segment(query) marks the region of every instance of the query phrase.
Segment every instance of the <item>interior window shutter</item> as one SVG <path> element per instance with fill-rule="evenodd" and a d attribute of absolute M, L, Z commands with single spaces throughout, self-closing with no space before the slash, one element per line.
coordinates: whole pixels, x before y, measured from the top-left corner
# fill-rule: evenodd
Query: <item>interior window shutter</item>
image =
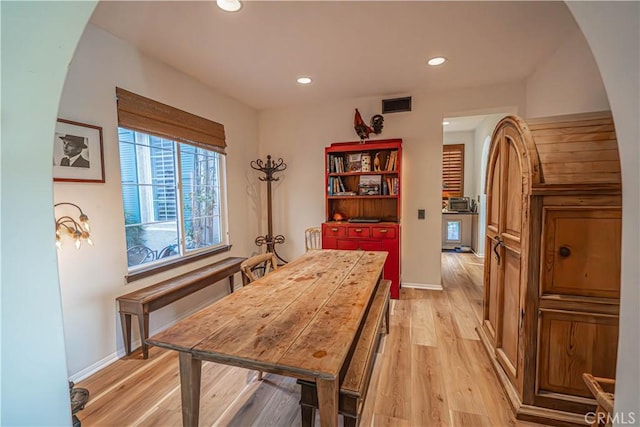
<path fill-rule="evenodd" d="M 463 197 L 464 193 L 463 189 L 464 177 L 464 144 L 453 144 L 451 145 L 443 145 L 443 157 L 442 161 L 443 173 L 443 197 Z"/>
<path fill-rule="evenodd" d="M 116 88 L 118 119 L 118 125 L 133 130 L 165 138 L 215 151 L 224 155 L 226 147 L 224 125 L 133 93 L 120 88 Z"/>

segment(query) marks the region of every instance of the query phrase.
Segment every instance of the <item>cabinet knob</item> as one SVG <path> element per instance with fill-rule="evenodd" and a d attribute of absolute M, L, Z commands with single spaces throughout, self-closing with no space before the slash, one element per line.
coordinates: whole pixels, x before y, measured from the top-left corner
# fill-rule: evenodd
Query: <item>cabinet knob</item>
<path fill-rule="evenodd" d="M 571 255 L 571 249 L 565 246 L 563 246 L 559 248 L 559 254 L 561 257 L 565 257 L 565 258 Z"/>
<path fill-rule="evenodd" d="M 389 231 L 386 229 L 381 229 L 380 228 L 379 233 L 386 233 Z"/>
<path fill-rule="evenodd" d="M 353 230 L 358 233 L 361 233 L 362 231 L 362 229 L 360 228 Z"/>
<path fill-rule="evenodd" d="M 337 232 L 338 230 L 338 228 L 334 227 L 332 228 L 331 229 L 332 232 Z"/>

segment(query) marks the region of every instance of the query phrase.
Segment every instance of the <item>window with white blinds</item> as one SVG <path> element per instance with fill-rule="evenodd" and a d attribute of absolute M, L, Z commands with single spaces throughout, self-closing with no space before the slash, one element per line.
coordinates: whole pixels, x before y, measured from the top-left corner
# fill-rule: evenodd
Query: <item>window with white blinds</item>
<path fill-rule="evenodd" d="M 443 181 L 442 198 L 463 197 L 464 193 L 464 144 L 451 144 L 449 145 L 443 145 L 443 157 L 442 161 L 443 175 Z"/>

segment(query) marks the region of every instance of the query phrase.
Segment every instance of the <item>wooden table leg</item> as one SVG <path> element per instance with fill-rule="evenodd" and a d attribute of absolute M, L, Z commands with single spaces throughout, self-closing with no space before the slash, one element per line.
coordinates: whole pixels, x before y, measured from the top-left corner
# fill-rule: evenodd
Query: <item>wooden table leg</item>
<path fill-rule="evenodd" d="M 338 424 L 338 399 L 339 389 L 338 378 L 332 379 L 324 379 L 318 378 L 316 381 L 318 397 L 318 403 L 320 419 L 320 423 L 322 427 L 336 427 Z"/>
<path fill-rule="evenodd" d="M 179 361 L 181 389 L 182 411 L 183 427 L 197 427 L 199 420 L 200 386 L 201 384 L 201 360 L 192 357 L 191 353 L 183 352 L 179 352 Z"/>

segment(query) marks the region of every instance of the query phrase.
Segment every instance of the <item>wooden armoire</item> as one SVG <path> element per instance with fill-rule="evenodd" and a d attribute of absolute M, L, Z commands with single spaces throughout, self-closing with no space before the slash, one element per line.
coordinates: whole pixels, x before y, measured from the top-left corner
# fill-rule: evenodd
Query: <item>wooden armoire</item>
<path fill-rule="evenodd" d="M 621 251 L 621 176 L 616 134 L 610 112 L 601 112 L 525 120 L 514 116 L 506 117 L 499 122 L 493 134 L 488 157 L 486 184 L 487 200 L 487 225 L 485 243 L 485 258 L 483 322 L 478 331 L 517 418 L 559 425 L 584 422 L 584 414 L 595 409 L 595 402 L 582 379 L 583 372 L 600 377 L 615 378 L 617 349 Z"/>

